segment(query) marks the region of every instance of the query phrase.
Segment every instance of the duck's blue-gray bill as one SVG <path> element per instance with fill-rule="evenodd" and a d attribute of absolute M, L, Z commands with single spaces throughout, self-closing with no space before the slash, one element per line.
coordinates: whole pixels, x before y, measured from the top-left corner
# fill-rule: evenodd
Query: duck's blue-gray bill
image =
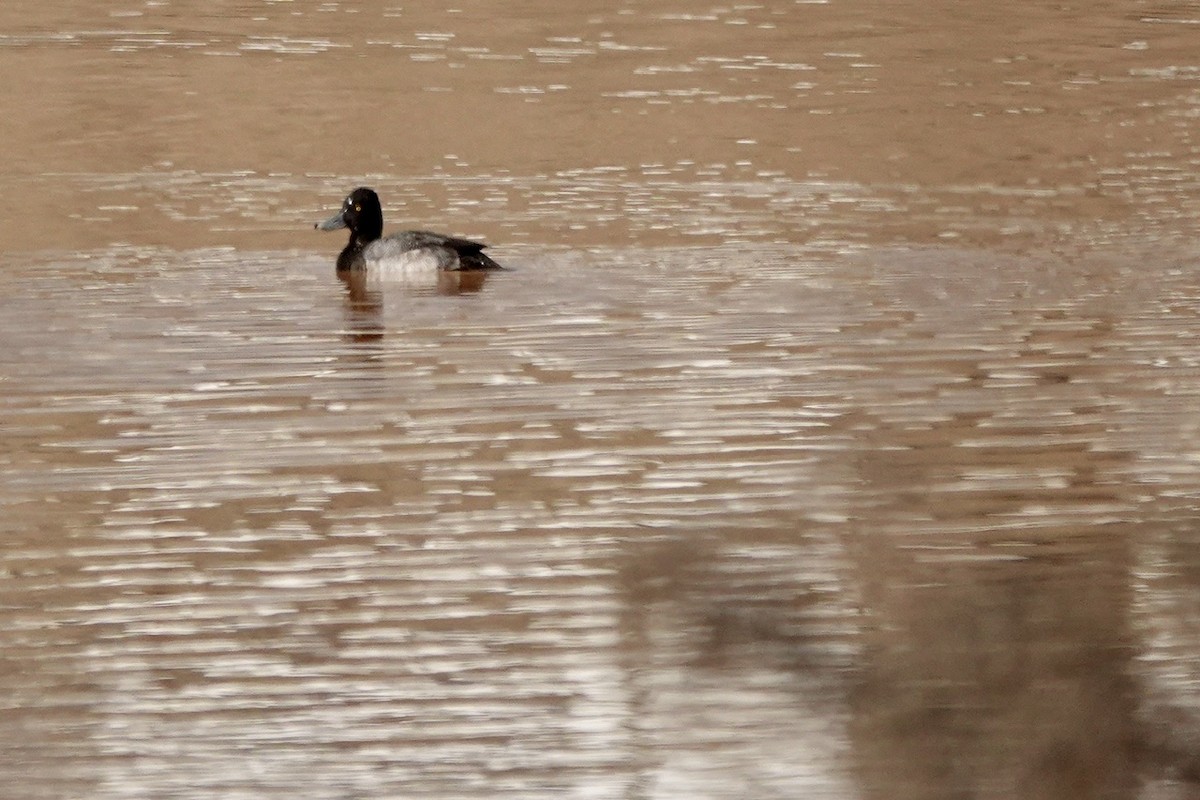
<path fill-rule="evenodd" d="M 341 212 L 340 212 L 328 219 L 315 225 L 316 228 L 325 231 L 329 231 L 341 229 L 347 227 Z"/>

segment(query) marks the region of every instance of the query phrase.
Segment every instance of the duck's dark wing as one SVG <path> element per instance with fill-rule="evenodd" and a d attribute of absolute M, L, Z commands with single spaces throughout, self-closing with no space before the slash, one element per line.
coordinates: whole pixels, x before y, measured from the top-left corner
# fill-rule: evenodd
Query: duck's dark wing
<path fill-rule="evenodd" d="M 402 251 L 422 249 L 440 249 L 452 251 L 458 256 L 458 267 L 444 267 L 450 269 L 503 269 L 500 265 L 482 252 L 488 245 L 470 240 L 448 236 L 427 231 L 418 230 L 397 232 L 386 237 L 385 241 L 396 242 Z"/>

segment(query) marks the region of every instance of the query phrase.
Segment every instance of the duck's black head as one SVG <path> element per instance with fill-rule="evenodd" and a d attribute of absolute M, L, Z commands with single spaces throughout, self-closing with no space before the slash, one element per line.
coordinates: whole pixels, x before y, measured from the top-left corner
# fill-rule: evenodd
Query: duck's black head
<path fill-rule="evenodd" d="M 327 220 L 314 226 L 319 229 L 329 231 L 345 228 L 350 229 L 350 239 L 348 245 L 339 258 L 339 269 L 344 259 L 348 261 L 361 251 L 364 247 L 382 236 L 383 221 L 381 205 L 377 194 L 371 188 L 359 187 L 351 192 L 345 199 L 339 212 Z"/>

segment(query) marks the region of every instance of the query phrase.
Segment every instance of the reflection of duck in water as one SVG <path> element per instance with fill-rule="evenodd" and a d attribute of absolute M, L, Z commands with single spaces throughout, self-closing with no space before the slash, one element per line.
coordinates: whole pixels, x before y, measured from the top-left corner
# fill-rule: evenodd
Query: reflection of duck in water
<path fill-rule="evenodd" d="M 384 339 L 384 326 L 382 321 L 383 303 L 383 295 L 379 289 L 369 287 L 366 280 L 366 271 L 360 270 L 339 271 L 338 276 L 347 288 L 346 305 L 346 337 L 349 341 L 360 344 Z"/>
<path fill-rule="evenodd" d="M 472 241 L 424 231 L 401 231 L 382 238 L 383 216 L 378 196 L 371 188 L 359 187 L 348 195 L 338 213 L 314 227 L 326 231 L 348 228 L 350 232 L 349 242 L 337 257 L 338 272 L 368 270 L 374 277 L 401 279 L 446 272 L 463 273 L 503 269 L 500 265 L 482 252 L 487 245 Z"/>

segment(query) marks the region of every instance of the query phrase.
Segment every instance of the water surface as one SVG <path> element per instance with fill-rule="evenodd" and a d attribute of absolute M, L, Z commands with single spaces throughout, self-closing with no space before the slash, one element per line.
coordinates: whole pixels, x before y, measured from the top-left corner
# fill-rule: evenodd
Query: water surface
<path fill-rule="evenodd" d="M 0 73 L 9 147 L 0 169 L 0 482 L 0 787 L 12 798 L 803 797 L 1190 797 L 1197 788 L 1197 452 L 1197 190 L 1195 8 L 1119 1 L 1092 6 L 807 2 L 730 5 L 479 2 L 434 11 L 377 3 L 102 3 L 68 13 L 20 3 L 0 9 Z M 310 230 L 359 182 L 380 190 L 389 222 L 484 238 L 508 271 L 475 281 L 422 285 L 338 279 L 331 266 L 342 240 Z"/>

